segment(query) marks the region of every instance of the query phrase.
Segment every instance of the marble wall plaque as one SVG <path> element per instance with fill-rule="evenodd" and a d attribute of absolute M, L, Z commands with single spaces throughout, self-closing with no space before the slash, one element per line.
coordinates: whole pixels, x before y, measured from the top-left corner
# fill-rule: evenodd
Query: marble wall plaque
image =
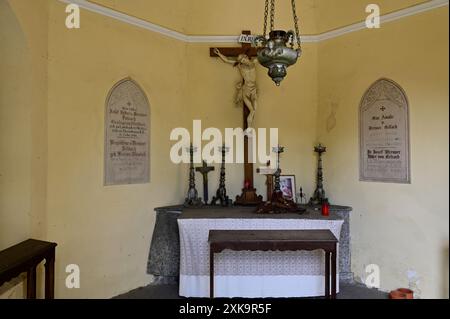
<path fill-rule="evenodd" d="M 401 183 L 410 183 L 410 164 L 409 129 L 409 107 L 406 95 L 401 87 L 393 81 L 386 79 L 380 79 L 373 84 L 366 92 L 361 100 L 360 109 L 360 181 L 371 181 Z"/>
<path fill-rule="evenodd" d="M 105 133 L 104 170 L 104 185 L 135 184 L 148 183 L 150 178 L 149 173 L 149 148 L 149 141 L 150 107 L 146 96 L 142 89 L 132 80 L 128 78 L 117 83 L 110 91 L 107 98 L 105 112 Z"/>

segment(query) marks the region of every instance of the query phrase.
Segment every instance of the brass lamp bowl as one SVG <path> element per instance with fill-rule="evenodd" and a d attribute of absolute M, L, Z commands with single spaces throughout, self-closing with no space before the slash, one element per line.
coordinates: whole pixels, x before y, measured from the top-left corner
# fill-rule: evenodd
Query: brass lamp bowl
<path fill-rule="evenodd" d="M 258 60 L 260 64 L 269 69 L 268 74 L 270 76 L 278 87 L 287 74 L 287 68 L 297 62 L 297 60 L 301 54 L 301 50 L 296 50 L 287 46 L 288 45 L 293 43 L 294 33 L 291 31 L 287 32 L 280 30 L 270 31 L 269 40 L 258 38 L 257 40 L 261 41 L 265 46 L 258 51 Z"/>

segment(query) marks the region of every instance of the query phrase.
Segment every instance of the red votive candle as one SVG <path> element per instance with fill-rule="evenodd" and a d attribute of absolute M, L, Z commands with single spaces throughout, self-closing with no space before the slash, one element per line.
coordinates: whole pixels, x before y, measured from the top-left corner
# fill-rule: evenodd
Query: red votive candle
<path fill-rule="evenodd" d="M 325 201 L 322 205 L 322 215 L 325 216 L 329 216 L 329 204 L 326 202 Z"/>

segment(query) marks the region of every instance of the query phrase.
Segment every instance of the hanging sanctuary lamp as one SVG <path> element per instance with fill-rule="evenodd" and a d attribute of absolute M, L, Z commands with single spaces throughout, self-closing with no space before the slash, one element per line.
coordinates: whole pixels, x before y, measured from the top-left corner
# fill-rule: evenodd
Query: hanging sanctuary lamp
<path fill-rule="evenodd" d="M 265 0 L 265 10 L 263 35 L 256 37 L 255 42 L 258 48 L 258 59 L 259 63 L 268 69 L 268 74 L 278 87 L 287 74 L 287 68 L 297 62 L 297 60 L 301 55 L 301 41 L 299 31 L 295 0 L 291 0 L 295 31 L 274 30 L 275 4 L 275 0 Z M 269 5 L 270 7 L 270 28 L 269 37 L 267 37 L 267 29 L 269 14 Z M 298 48 L 294 48 L 296 44 Z"/>

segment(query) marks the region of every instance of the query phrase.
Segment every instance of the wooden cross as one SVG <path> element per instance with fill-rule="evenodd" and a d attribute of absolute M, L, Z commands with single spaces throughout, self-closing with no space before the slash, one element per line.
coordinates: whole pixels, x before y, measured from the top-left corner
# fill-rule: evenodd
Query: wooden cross
<path fill-rule="evenodd" d="M 202 166 L 203 167 L 198 167 L 195 169 L 196 171 L 201 173 L 203 177 L 203 197 L 206 204 L 208 204 L 209 195 L 208 194 L 208 179 L 207 174 L 210 172 L 215 170 L 215 168 L 213 167 L 208 167 L 206 161 L 203 161 Z"/>
<path fill-rule="evenodd" d="M 257 55 L 257 49 L 256 47 L 252 47 L 250 43 L 243 43 L 242 42 L 241 47 L 230 47 L 218 48 L 220 52 L 224 55 L 228 57 L 237 57 L 241 54 L 245 54 L 249 57 L 256 57 Z M 210 57 L 218 57 L 214 52 L 214 48 L 210 48 Z M 249 35 L 251 35 L 251 31 L 242 31 L 242 34 Z"/>
<path fill-rule="evenodd" d="M 273 188 L 274 182 L 274 175 L 278 169 L 274 169 L 270 168 L 270 161 L 268 161 L 266 165 L 266 167 L 263 167 L 257 168 L 257 173 L 266 176 L 267 197 L 267 201 L 271 201 L 272 199 Z"/>
<path fill-rule="evenodd" d="M 253 168 L 253 163 L 249 163 L 248 144 L 248 138 L 246 135 L 244 138 L 244 188 L 241 195 L 236 197 L 236 204 L 243 205 L 257 205 L 262 202 L 262 196 L 258 196 L 254 187 Z M 250 58 L 257 56 L 257 48 L 252 47 L 250 43 L 242 43 L 240 47 L 232 47 L 218 48 L 223 55 L 227 57 L 237 57 L 241 54 L 246 54 Z M 250 113 L 247 107 L 243 103 L 243 130 L 245 131 L 248 127 L 248 123 L 247 119 Z M 210 48 L 210 57 L 218 57 L 213 50 L 216 48 Z M 245 30 L 241 34 L 251 35 L 251 31 Z"/>

